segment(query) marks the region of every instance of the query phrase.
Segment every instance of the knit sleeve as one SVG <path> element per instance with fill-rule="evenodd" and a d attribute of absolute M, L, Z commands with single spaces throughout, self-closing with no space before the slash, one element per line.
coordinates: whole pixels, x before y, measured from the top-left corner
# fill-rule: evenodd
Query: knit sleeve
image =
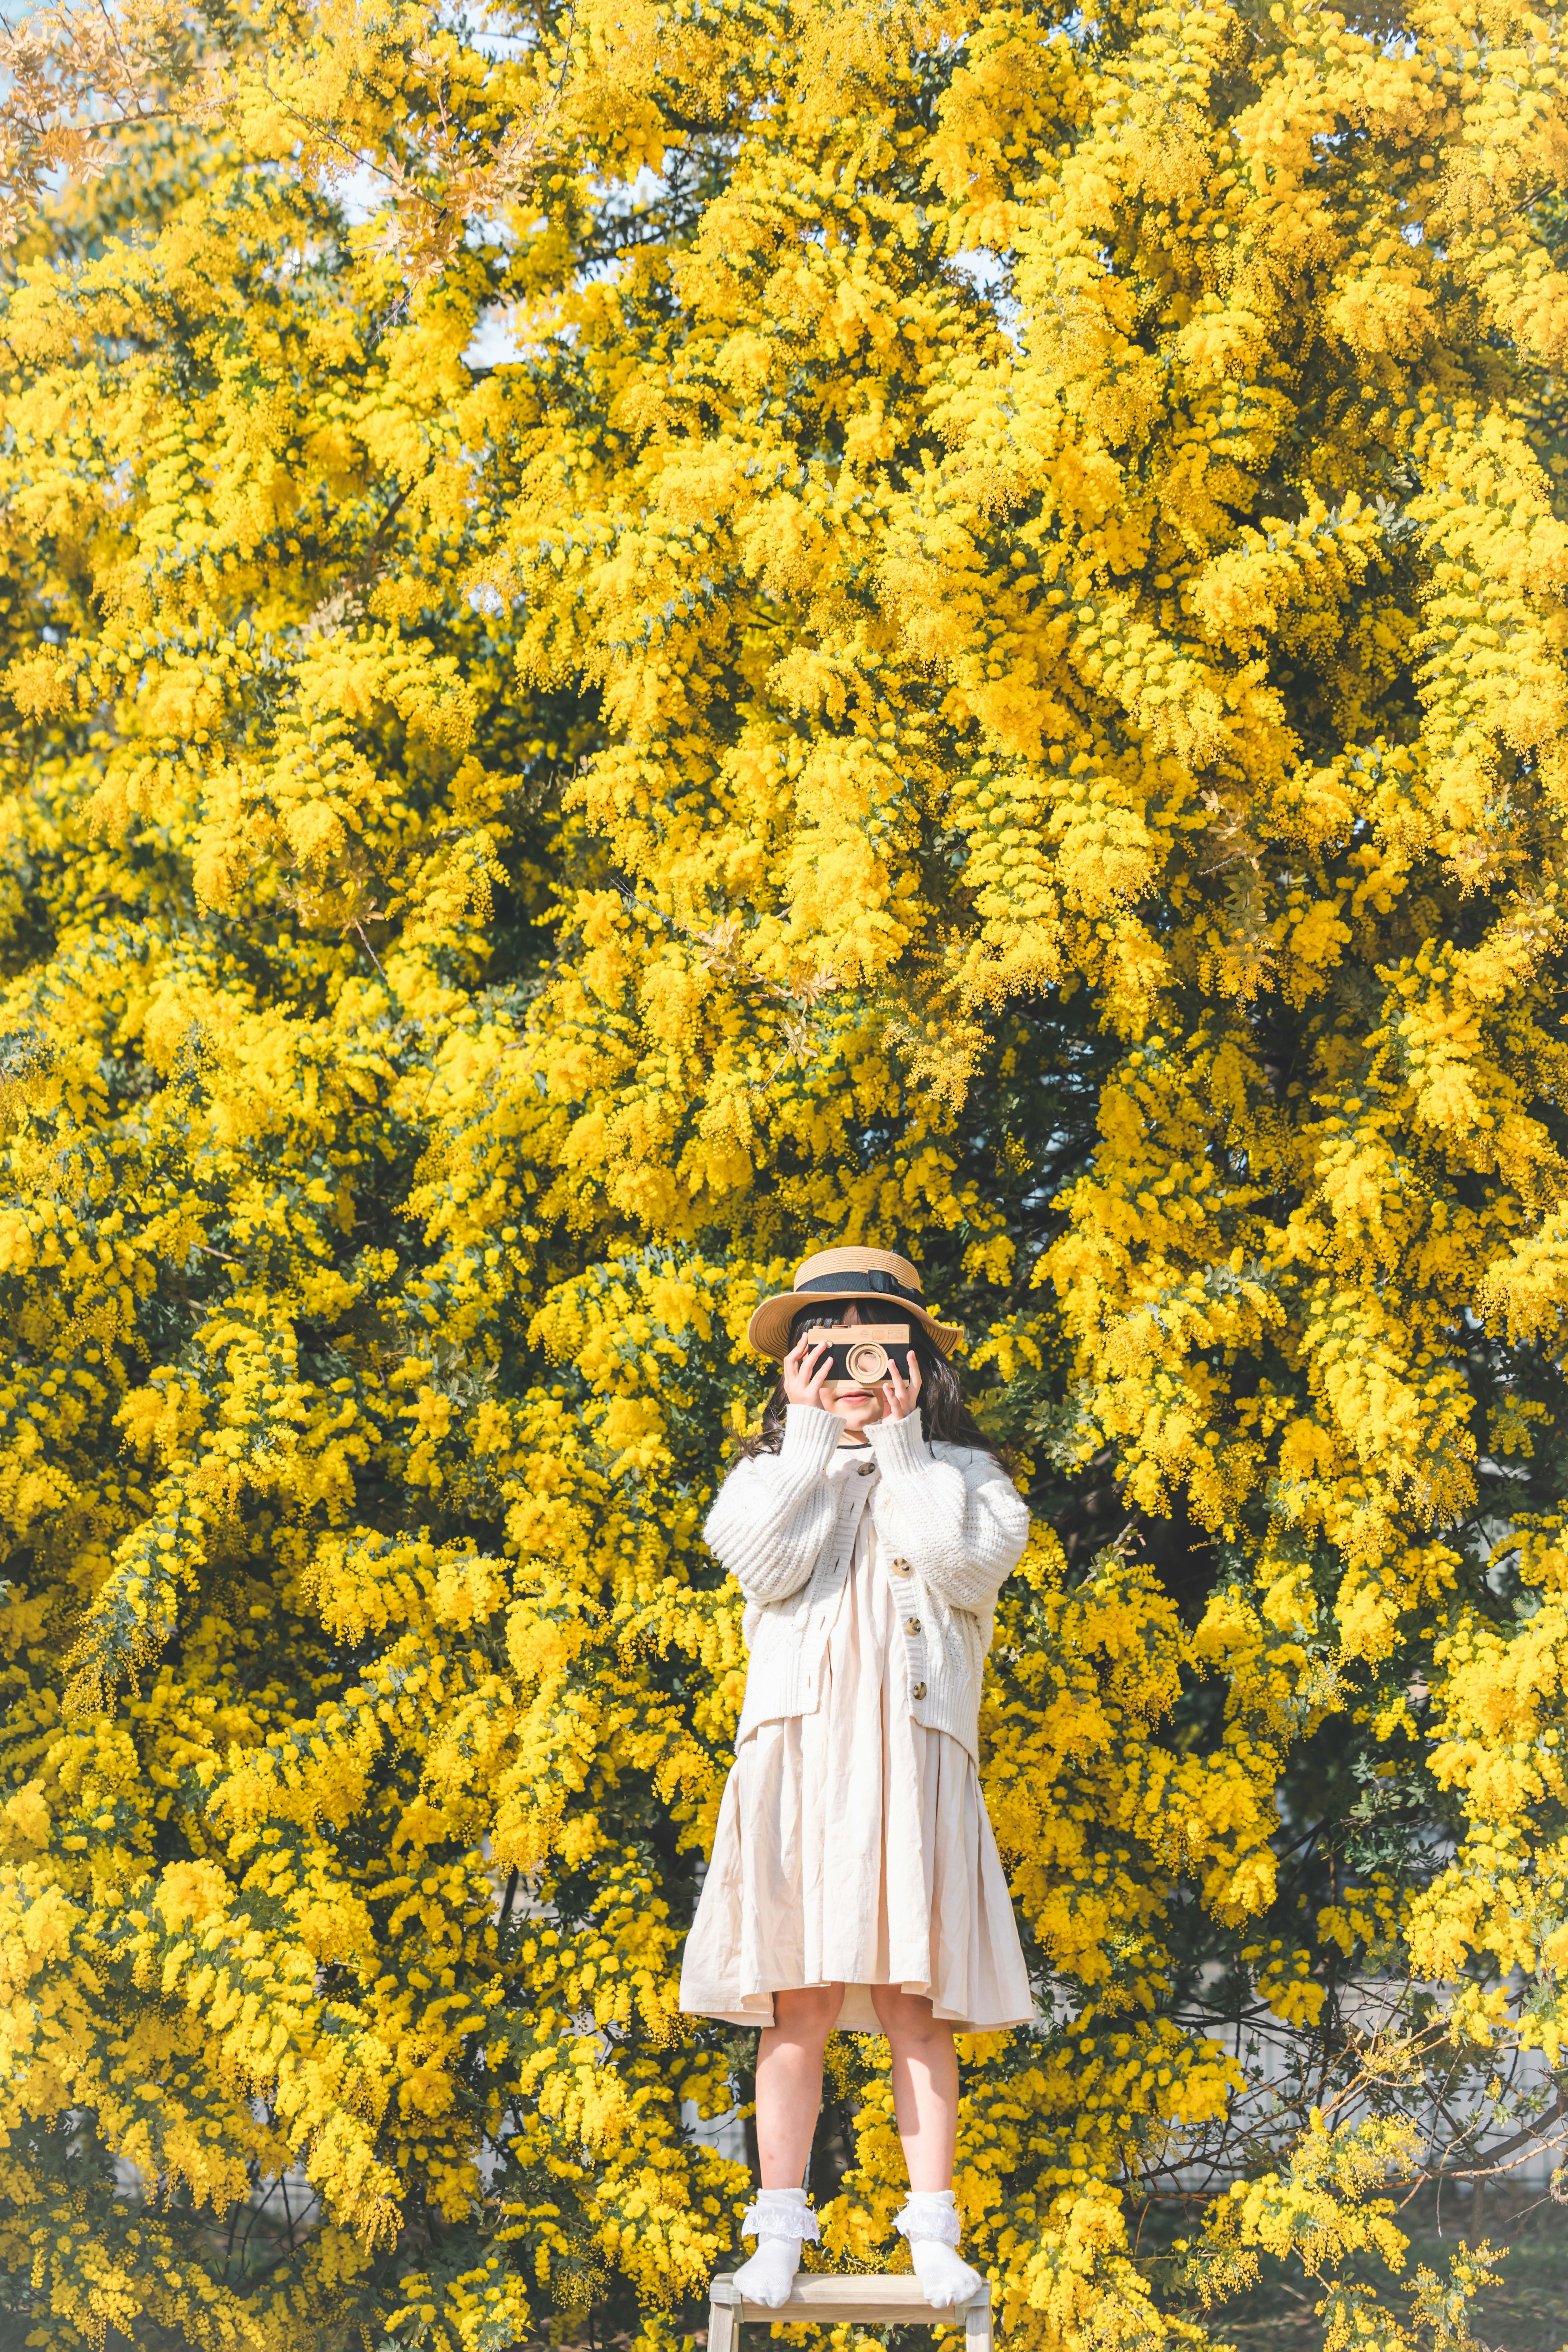
<path fill-rule="evenodd" d="M 789 1405 L 781 1452 L 741 1461 L 723 1484 L 705 1524 L 704 1536 L 710 1549 L 736 1580 L 748 1601 L 764 1603 L 785 1599 L 807 1581 L 835 1524 L 836 1500 L 826 1473 L 843 1433 L 837 1417 L 815 1406 Z"/>
<path fill-rule="evenodd" d="M 1023 1554 L 1029 1530 L 1029 1509 L 1004 1468 L 990 1456 L 973 1453 L 963 1461 L 934 1454 L 922 1435 L 918 1413 L 900 1420 L 870 1424 L 867 1432 L 881 1474 L 873 1508 L 879 1537 L 892 1557 L 903 1559 L 933 1589 L 956 1606 L 984 1614 L 992 1609 L 1000 1588 Z"/>

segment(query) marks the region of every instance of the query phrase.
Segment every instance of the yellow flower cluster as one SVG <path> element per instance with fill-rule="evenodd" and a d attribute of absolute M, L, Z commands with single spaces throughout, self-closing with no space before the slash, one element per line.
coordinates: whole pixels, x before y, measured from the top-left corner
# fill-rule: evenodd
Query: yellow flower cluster
<path fill-rule="evenodd" d="M 601 6 L 494 15 L 513 40 L 324 5 L 252 16 L 181 102 L 113 141 L 102 178 L 57 194 L 6 265 L 0 374 L 0 1286 L 11 1342 L 0 1385 L 0 2325 L 45 2352 L 160 2329 L 216 2352 L 490 2352 L 584 2317 L 670 2352 L 735 2250 L 746 2175 L 692 2125 L 747 2102 L 751 2045 L 675 2011 L 676 1972 L 744 1687 L 739 1603 L 699 1539 L 728 1444 L 761 1404 L 746 1318 L 812 1244 L 862 1236 L 907 1249 L 968 1334 L 971 1396 L 1032 1487 L 1037 1536 L 1002 1602 L 983 1724 L 986 1788 L 1041 1998 L 1037 2029 L 967 2046 L 961 2183 L 968 2240 L 1024 2352 L 1203 2343 L 1261 2263 L 1299 2258 L 1323 2285 L 1329 2347 L 1453 2344 L 1485 2262 L 1400 2289 L 1404 2244 L 1379 2192 L 1427 2163 L 1431 2070 L 1564 2045 L 1568 1868 L 1561 1721 L 1568 1662 L 1568 1173 L 1562 1145 L 1568 463 L 1560 426 L 1568 100 L 1555 19 L 1421 1 L 1400 27 L 1319 6 Z M 824 2198 L 829 2257 L 886 2263 L 902 2176 L 882 2051 L 835 2054 L 847 2137 Z M 1202 2164 L 1216 2192 L 1178 2257 L 1136 2253 L 1133 2215 Z M 1258 2123 L 1255 2035 L 1294 2053 Z"/>

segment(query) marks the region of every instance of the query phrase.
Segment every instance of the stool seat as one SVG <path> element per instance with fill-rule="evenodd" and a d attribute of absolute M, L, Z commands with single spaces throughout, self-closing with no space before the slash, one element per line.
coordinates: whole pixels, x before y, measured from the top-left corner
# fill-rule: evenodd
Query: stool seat
<path fill-rule="evenodd" d="M 925 2298 L 912 2274 L 801 2273 L 797 2273 L 788 2301 L 777 2308 L 742 2297 L 731 2273 L 718 2273 L 711 2282 L 708 2352 L 739 2352 L 742 2324 L 782 2325 L 859 2323 L 868 2326 L 963 2326 L 966 2352 L 991 2352 L 992 2326 L 990 2282 L 968 2304 L 934 2308 Z"/>

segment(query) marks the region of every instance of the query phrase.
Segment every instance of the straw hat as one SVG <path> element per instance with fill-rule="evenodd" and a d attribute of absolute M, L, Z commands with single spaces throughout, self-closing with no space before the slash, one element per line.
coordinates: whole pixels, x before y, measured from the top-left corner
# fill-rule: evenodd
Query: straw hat
<path fill-rule="evenodd" d="M 920 1322 L 945 1358 L 963 1338 L 962 1328 L 939 1322 L 922 1302 L 920 1272 L 902 1256 L 872 1247 L 848 1246 L 820 1251 L 800 1263 L 792 1291 L 767 1298 L 755 1309 L 748 1328 L 748 1341 L 762 1353 L 782 1360 L 788 1350 L 791 1322 L 799 1307 L 870 1303 L 883 1308 L 889 1320 L 911 1316 Z"/>

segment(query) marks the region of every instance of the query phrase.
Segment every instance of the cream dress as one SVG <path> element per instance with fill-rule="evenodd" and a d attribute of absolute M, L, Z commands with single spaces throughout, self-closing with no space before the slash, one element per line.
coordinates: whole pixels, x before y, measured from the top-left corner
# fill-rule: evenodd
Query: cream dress
<path fill-rule="evenodd" d="M 680 2009 L 742 2026 L 771 2026 L 775 1991 L 844 1981 L 839 2028 L 879 2033 L 869 1988 L 887 1984 L 931 2000 L 935 2015 L 962 2031 L 994 2030 L 1029 2022 L 1034 2008 L 1012 1906 L 973 1761 L 957 1739 L 913 1721 L 906 1686 L 906 1654 L 891 1580 L 879 1564 L 870 1513 L 864 1514 L 835 1618 L 825 1633 L 816 1711 L 760 1723 L 741 1746 L 722 1797 L 716 1841 L 681 1966 Z"/>

